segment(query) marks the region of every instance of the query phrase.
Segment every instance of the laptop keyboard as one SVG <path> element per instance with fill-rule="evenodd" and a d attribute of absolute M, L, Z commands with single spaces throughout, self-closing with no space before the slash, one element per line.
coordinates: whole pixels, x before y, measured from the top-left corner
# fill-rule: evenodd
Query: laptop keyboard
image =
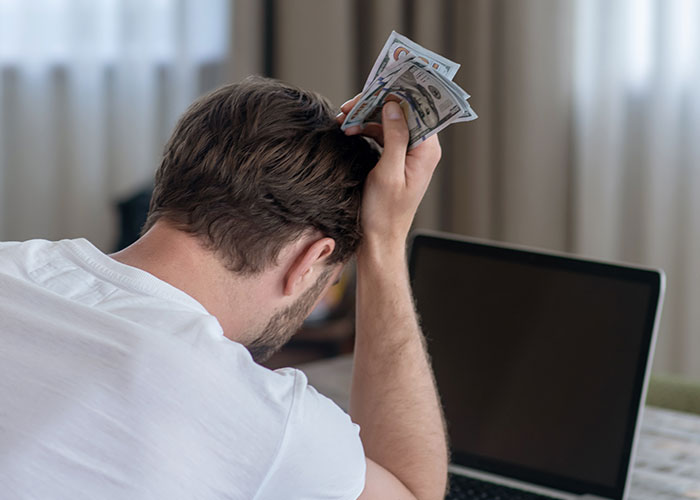
<path fill-rule="evenodd" d="M 558 500 L 553 497 L 541 495 L 476 479 L 462 475 L 450 474 L 450 490 L 445 500 Z"/>

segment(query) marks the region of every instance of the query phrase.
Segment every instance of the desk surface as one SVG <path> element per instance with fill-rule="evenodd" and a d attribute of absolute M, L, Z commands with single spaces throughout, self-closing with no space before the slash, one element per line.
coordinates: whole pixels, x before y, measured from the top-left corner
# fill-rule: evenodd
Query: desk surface
<path fill-rule="evenodd" d="M 700 415 L 677 412 L 653 407 L 645 407 L 642 417 L 641 435 L 633 467 L 630 500 L 669 500 L 700 499 Z M 305 372 L 311 384 L 320 392 L 333 400 L 342 408 L 347 410 L 349 406 L 350 383 L 352 370 L 352 356 L 343 356 L 337 358 L 306 364 L 299 367 Z"/>

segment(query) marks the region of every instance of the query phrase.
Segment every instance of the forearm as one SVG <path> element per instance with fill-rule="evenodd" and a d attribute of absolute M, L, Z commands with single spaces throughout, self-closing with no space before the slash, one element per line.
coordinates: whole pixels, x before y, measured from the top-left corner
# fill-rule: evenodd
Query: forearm
<path fill-rule="evenodd" d="M 442 498 L 445 491 L 447 452 L 442 414 L 431 369 L 426 354 L 422 335 L 415 314 L 403 245 L 387 248 L 374 247 L 367 241 L 358 255 L 357 274 L 357 328 L 350 410 L 351 417 L 361 426 L 361 435 L 367 456 L 392 473 L 419 499 Z"/>

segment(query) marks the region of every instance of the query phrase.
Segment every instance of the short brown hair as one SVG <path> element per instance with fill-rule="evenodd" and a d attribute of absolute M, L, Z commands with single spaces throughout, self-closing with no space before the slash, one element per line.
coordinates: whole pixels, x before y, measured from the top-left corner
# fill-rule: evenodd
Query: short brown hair
<path fill-rule="evenodd" d="M 156 174 L 154 191 L 144 233 L 161 217 L 184 231 L 199 237 L 207 247 L 213 249 L 231 271 L 250 274 L 260 271 L 275 261 L 281 249 L 311 227 L 337 242 L 328 264 L 347 261 L 356 250 L 361 240 L 360 209 L 363 185 L 368 173 L 378 160 L 378 151 L 363 137 L 345 135 L 336 123 L 332 106 L 321 96 L 272 79 L 250 77 L 238 83 L 227 85 L 195 101 L 181 118 L 165 148 L 161 164 Z"/>

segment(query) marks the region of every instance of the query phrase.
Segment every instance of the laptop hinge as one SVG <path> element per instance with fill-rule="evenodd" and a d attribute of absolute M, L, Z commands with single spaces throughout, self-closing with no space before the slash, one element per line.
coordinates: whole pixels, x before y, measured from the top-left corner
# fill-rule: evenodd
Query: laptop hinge
<path fill-rule="evenodd" d="M 512 487 L 562 500 L 611 500 L 611 499 L 591 494 L 576 494 L 553 489 L 524 482 L 498 475 L 450 463 L 449 472 L 464 475 L 506 486 Z"/>

